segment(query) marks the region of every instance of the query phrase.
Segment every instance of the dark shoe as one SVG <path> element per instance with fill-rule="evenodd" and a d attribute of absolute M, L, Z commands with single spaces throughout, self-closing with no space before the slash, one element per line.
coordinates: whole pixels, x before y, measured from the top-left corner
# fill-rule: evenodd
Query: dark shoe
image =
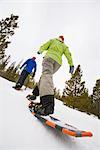
<path fill-rule="evenodd" d="M 37 85 L 36 85 L 32 92 L 34 94 L 32 95 L 39 96 L 39 89 Z"/>
<path fill-rule="evenodd" d="M 30 101 L 32 101 L 36 100 L 36 97 L 39 96 L 39 91 L 38 86 L 37 86 L 33 89 L 32 94 L 31 96 L 30 94 L 25 97 Z"/>
<path fill-rule="evenodd" d="M 22 89 L 20 87 L 14 86 L 13 87 L 14 89 L 18 90 Z"/>
<path fill-rule="evenodd" d="M 45 107 L 45 113 L 46 115 L 53 114 L 54 110 L 54 95 L 48 95 L 40 97 L 40 101 L 43 107 Z"/>
<path fill-rule="evenodd" d="M 34 112 L 40 115 L 46 116 L 54 113 L 54 111 L 51 107 L 51 106 L 44 107 L 41 105 L 35 105 L 34 110 Z"/>
<path fill-rule="evenodd" d="M 40 103 L 36 103 L 32 102 L 29 104 L 29 107 L 30 111 L 40 115 L 46 116 L 50 114 L 53 114 L 54 110 L 51 105 L 49 105 L 45 107 L 42 107 L 44 106 Z"/>
<path fill-rule="evenodd" d="M 45 114 L 47 115 L 55 113 L 54 112 L 54 106 L 53 108 L 51 104 L 49 105 L 45 108 Z"/>
<path fill-rule="evenodd" d="M 22 84 L 18 83 L 14 86 L 16 87 L 12 87 L 18 90 L 20 90 L 22 86 L 20 85 Z"/>
<path fill-rule="evenodd" d="M 29 95 L 31 94 L 27 95 L 26 97 L 29 101 L 33 101 L 36 100 L 36 96 L 34 95 Z"/>
<path fill-rule="evenodd" d="M 48 95 L 40 97 L 40 101 L 43 106 L 47 106 L 49 104 L 53 105 L 51 106 L 54 107 L 54 95 Z"/>
<path fill-rule="evenodd" d="M 21 90 L 21 88 L 17 88 L 19 87 L 15 88 L 17 90 Z"/>
<path fill-rule="evenodd" d="M 37 103 L 31 102 L 29 108 L 34 112 L 40 115 L 46 116 L 50 114 L 53 114 L 54 112 L 54 95 L 48 95 L 40 97 L 40 103 Z"/>

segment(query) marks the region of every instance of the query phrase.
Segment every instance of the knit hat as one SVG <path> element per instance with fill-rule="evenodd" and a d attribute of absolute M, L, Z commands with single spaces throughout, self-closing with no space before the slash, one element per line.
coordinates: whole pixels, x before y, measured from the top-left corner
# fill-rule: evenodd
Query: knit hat
<path fill-rule="evenodd" d="M 35 61 L 36 57 L 35 56 L 32 57 Z"/>
<path fill-rule="evenodd" d="M 64 41 L 64 36 L 60 35 L 62 36 L 59 36 L 59 37 L 62 41 L 63 43 Z"/>

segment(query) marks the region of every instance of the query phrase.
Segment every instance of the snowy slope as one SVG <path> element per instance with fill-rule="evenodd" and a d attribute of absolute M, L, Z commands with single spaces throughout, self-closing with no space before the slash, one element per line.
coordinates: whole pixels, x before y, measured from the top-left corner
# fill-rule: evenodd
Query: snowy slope
<path fill-rule="evenodd" d="M 78 138 L 70 137 L 63 134 L 51 128 L 44 125 L 36 118 L 31 114 L 27 107 L 29 102 L 26 100 L 25 96 L 30 93 L 31 93 L 31 90 L 21 91 L 16 91 L 11 87 L 15 84 L 0 77 L 0 150 L 53 150 L 51 149 L 58 150 L 88 150 L 92 149 L 95 150 L 99 150 L 100 148 L 100 141 L 99 143 L 100 135 L 100 120 L 99 120 L 95 117 L 86 115 L 86 114 L 71 109 L 63 105 L 60 101 L 56 100 L 55 112 L 55 116 L 70 124 L 75 126 L 80 129 L 92 131 L 94 137 Z"/>

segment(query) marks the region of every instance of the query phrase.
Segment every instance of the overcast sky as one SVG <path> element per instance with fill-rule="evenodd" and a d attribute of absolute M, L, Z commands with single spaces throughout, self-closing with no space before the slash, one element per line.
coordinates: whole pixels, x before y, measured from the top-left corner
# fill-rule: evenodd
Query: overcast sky
<path fill-rule="evenodd" d="M 3 18 L 9 17 L 12 13 L 19 16 L 18 24 L 19 28 L 15 30 L 15 35 L 11 39 L 11 43 L 6 51 L 7 55 L 11 54 L 11 61 L 17 61 L 24 60 L 35 55 L 37 58 L 38 68 L 37 73 L 35 78 L 37 82 L 41 74 L 41 67 L 42 55 L 37 56 L 37 52 L 40 46 L 47 41 L 52 38 L 56 38 L 60 35 L 64 35 L 66 44 L 69 48 L 72 54 L 75 67 L 75 69 L 79 63 L 83 72 L 83 79 L 86 83 L 86 87 L 88 88 L 90 93 L 92 92 L 92 87 L 94 86 L 96 79 L 100 78 L 100 70 L 99 72 L 100 64 L 100 49 L 99 51 L 100 43 L 100 5 L 99 0 L 64 0 L 66 1 L 60 0 L 44 0 L 39 1 L 39 0 L 33 1 L 28 0 L 24 1 L 20 0 L 12 1 L 8 0 L 0 0 L 0 20 Z M 70 78 L 69 67 L 65 58 L 63 58 L 63 64 L 61 68 L 54 76 L 54 82 L 56 87 L 62 89 L 64 88 L 65 82 L 67 80 Z"/>

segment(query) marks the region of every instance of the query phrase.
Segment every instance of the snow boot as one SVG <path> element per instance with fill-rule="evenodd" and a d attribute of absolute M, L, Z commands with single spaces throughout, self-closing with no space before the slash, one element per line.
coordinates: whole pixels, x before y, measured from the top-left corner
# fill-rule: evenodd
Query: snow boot
<path fill-rule="evenodd" d="M 32 101 L 36 100 L 36 97 L 39 96 L 39 90 L 38 86 L 35 86 L 35 87 L 32 92 L 33 95 L 30 95 L 30 94 L 25 97 L 30 101 Z"/>
<path fill-rule="evenodd" d="M 27 95 L 26 97 L 29 101 L 33 101 L 36 100 L 36 96 L 34 95 L 29 95 L 31 94 Z"/>
<path fill-rule="evenodd" d="M 16 89 L 16 90 L 20 90 L 22 86 L 20 85 L 22 84 L 18 83 L 14 86 L 12 87 Z"/>
<path fill-rule="evenodd" d="M 34 111 L 34 112 L 40 115 L 46 116 L 50 114 L 53 114 L 54 112 L 54 95 L 48 95 L 40 97 L 40 104 L 36 105 L 35 104 Z"/>

